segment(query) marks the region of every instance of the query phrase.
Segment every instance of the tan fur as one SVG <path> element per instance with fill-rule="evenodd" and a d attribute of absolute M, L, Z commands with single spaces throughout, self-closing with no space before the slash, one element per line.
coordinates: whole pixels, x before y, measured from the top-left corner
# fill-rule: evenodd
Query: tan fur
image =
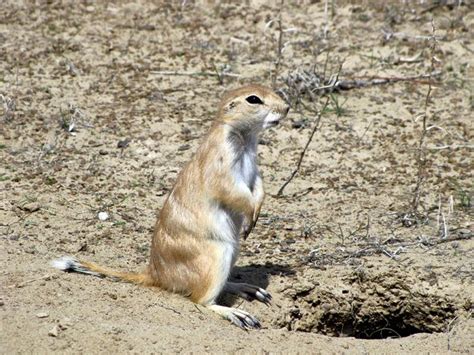
<path fill-rule="evenodd" d="M 139 273 L 121 272 L 108 269 L 91 262 L 83 261 L 78 261 L 81 265 L 89 270 L 97 273 L 129 282 L 146 286 L 153 286 L 153 281 L 148 273 Z"/>
<path fill-rule="evenodd" d="M 194 156 L 178 176 L 175 184 L 164 204 L 155 225 L 148 268 L 143 274 L 134 274 L 115 272 L 104 269 L 94 264 L 81 262 L 81 265 L 99 273 L 146 285 L 151 285 L 187 296 L 194 302 L 206 305 L 213 305 L 216 298 L 222 290 L 238 254 L 241 223 L 247 221 L 248 228 L 244 232 L 245 238 L 256 223 L 264 197 L 263 186 L 258 171 L 249 170 L 248 175 L 241 175 L 236 163 L 242 164 L 242 170 L 248 165 L 257 164 L 251 159 L 256 159 L 256 137 L 271 113 L 275 117 L 284 117 L 288 111 L 287 105 L 270 89 L 257 85 L 250 85 L 231 91 L 224 96 L 218 110 L 218 116 Z M 263 105 L 249 104 L 246 98 L 250 95 L 256 95 L 264 101 Z M 214 307 L 215 311 L 232 320 L 227 307 Z M 247 160 L 241 158 L 250 144 L 252 154 L 246 156 Z M 253 181 L 250 187 L 242 183 L 246 178 Z M 228 225 L 234 226 L 240 230 L 226 229 Z M 237 312 L 240 317 L 246 312 Z"/>

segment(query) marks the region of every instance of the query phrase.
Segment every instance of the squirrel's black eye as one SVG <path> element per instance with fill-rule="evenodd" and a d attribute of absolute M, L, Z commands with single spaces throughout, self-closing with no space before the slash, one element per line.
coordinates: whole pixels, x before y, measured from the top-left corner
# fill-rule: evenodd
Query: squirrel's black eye
<path fill-rule="evenodd" d="M 246 100 L 248 103 L 253 104 L 263 104 L 262 100 L 257 96 L 253 95 L 252 95 L 248 97 L 247 96 Z"/>

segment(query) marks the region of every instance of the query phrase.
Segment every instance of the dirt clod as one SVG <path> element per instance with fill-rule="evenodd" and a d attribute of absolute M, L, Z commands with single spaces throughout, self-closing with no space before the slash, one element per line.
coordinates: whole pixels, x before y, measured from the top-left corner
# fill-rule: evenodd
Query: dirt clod
<path fill-rule="evenodd" d="M 300 294 L 290 291 L 285 292 L 293 298 L 293 307 L 297 306 L 297 312 L 292 308 L 288 310 L 286 315 L 281 318 L 277 324 L 288 329 L 309 332 L 316 332 L 334 336 L 350 336 L 367 339 L 408 336 L 417 333 L 424 333 L 441 332 L 445 330 L 449 322 L 461 311 L 466 299 L 458 299 L 453 295 L 446 295 L 434 288 L 412 287 L 417 283 L 410 275 L 398 269 L 395 273 L 372 273 L 366 276 L 364 281 L 360 282 L 358 278 L 348 278 L 344 280 L 347 291 L 332 290 L 325 286 L 314 287 L 311 291 Z M 303 290 L 309 290 L 306 285 Z M 297 285 L 294 289 L 299 290 Z"/>

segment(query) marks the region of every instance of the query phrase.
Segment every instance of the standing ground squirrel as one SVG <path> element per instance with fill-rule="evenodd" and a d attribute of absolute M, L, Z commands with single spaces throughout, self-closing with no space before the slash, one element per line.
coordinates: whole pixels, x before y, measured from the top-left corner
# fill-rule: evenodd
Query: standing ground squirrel
<path fill-rule="evenodd" d="M 111 271 L 92 263 L 78 260 L 72 257 L 64 257 L 52 262 L 53 266 L 64 271 L 77 272 L 103 277 L 108 276 L 147 286 L 154 286 L 189 297 L 193 302 L 206 306 L 242 328 L 260 328 L 260 323 L 256 318 L 243 310 L 217 305 L 215 300 L 224 291 L 249 300 L 256 299 L 268 305 L 272 296 L 263 289 L 249 284 L 228 282 L 228 278 L 239 252 L 241 231 L 245 239 L 256 224 L 264 197 L 263 183 L 257 165 L 258 134 L 265 128 L 275 126 L 289 111 L 288 105 L 270 89 L 259 85 L 249 85 L 229 92 L 222 98 L 217 118 L 194 156 L 178 176 L 175 184 L 164 204 L 156 223 L 152 241 L 150 259 L 147 269 L 142 273 L 131 273 Z"/>

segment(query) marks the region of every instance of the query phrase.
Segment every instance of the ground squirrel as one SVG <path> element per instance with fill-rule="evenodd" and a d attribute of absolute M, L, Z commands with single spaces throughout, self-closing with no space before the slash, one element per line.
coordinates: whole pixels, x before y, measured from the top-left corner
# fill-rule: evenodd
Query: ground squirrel
<path fill-rule="evenodd" d="M 192 159 L 187 164 L 178 176 L 175 184 L 165 202 L 157 220 L 152 241 L 149 265 L 143 273 L 129 273 L 112 271 L 91 263 L 78 260 L 72 257 L 66 257 L 53 261 L 53 266 L 64 271 L 71 271 L 103 277 L 108 276 L 148 286 L 154 286 L 189 297 L 193 302 L 206 306 L 242 328 L 260 328 L 260 323 L 256 318 L 243 310 L 217 305 L 215 300 L 224 291 L 249 300 L 256 299 L 267 304 L 271 301 L 271 295 L 263 289 L 249 284 L 227 282 L 229 275 L 238 255 L 241 232 L 245 239 L 256 224 L 264 197 L 263 183 L 257 165 L 258 134 L 265 128 L 276 125 L 289 111 L 288 105 L 270 89 L 259 85 L 250 85 L 228 92 L 222 99 L 216 120 Z"/>

